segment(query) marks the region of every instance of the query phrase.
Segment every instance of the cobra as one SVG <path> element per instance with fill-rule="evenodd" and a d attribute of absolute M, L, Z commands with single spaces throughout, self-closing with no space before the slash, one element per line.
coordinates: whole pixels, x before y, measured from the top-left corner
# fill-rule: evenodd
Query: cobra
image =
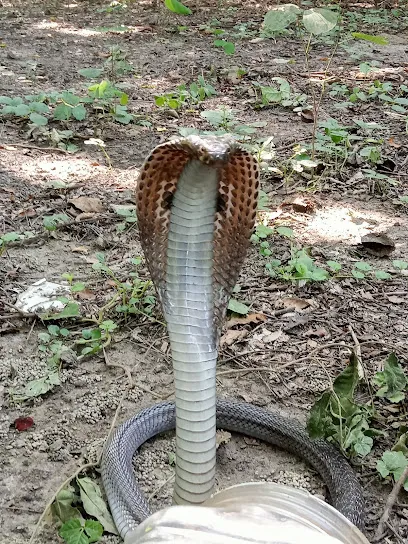
<path fill-rule="evenodd" d="M 141 170 L 136 193 L 140 240 L 148 268 L 160 299 L 170 338 L 175 388 L 175 402 L 160 403 L 144 410 L 118 428 L 105 448 L 102 463 L 102 479 L 114 520 L 122 537 L 150 515 L 150 509 L 133 474 L 132 459 L 137 449 L 149 439 L 162 432 L 176 428 L 176 470 L 173 503 L 178 504 L 203 504 L 213 493 L 216 464 L 216 427 L 258 438 L 302 457 L 319 472 L 329 491 L 333 505 L 360 529 L 364 527 L 364 505 L 361 487 L 353 471 L 339 451 L 325 440 L 311 440 L 301 424 L 249 404 L 216 398 L 216 368 L 218 343 L 230 295 L 239 275 L 255 223 L 260 170 L 254 157 L 228 137 L 190 137 L 165 143 L 155 148 L 145 162 Z"/>

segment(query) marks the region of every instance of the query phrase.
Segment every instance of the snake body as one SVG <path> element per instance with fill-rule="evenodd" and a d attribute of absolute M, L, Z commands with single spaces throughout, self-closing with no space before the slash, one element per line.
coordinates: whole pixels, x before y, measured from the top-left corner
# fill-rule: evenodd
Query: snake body
<path fill-rule="evenodd" d="M 216 427 L 245 434 L 278 446 L 305 459 L 320 473 L 329 490 L 333 505 L 358 527 L 362 529 L 364 505 L 361 488 L 353 471 L 340 453 L 324 440 L 311 440 L 299 423 L 248 404 L 216 399 L 215 373 L 218 342 L 229 298 L 238 277 L 255 222 L 259 180 L 258 165 L 253 157 L 229 138 L 191 136 L 163 144 L 154 149 L 141 170 L 137 190 L 137 211 L 141 243 L 148 267 L 160 299 L 169 332 L 175 381 L 175 403 L 162 403 L 144 410 L 118 428 L 105 448 L 102 463 L 102 479 L 117 528 L 122 536 L 150 515 L 149 507 L 133 475 L 132 458 L 138 448 L 149 439 L 162 432 L 176 429 L 176 480 L 173 500 L 177 504 L 202 504 L 212 493 L 214 484 L 216 446 L 215 439 Z"/>

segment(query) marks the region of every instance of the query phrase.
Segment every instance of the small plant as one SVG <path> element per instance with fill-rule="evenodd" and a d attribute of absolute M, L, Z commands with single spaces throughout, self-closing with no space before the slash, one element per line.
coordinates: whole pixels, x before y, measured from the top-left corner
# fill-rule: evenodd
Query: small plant
<path fill-rule="evenodd" d="M 192 82 L 187 90 L 186 85 L 181 85 L 174 91 L 160 95 L 155 95 L 155 102 L 158 107 L 165 107 L 176 110 L 180 109 L 183 105 L 194 105 L 204 100 L 209 97 L 217 95 L 217 93 L 213 86 L 207 83 L 203 77 L 204 76 L 199 76 L 197 82 Z"/>
<path fill-rule="evenodd" d="M 286 281 L 295 281 L 302 285 L 309 281 L 324 281 L 329 279 L 329 273 L 325 269 L 318 267 L 305 249 L 292 249 L 292 256 L 287 264 L 282 266 L 281 260 L 273 259 L 265 265 L 271 277 L 276 277 Z"/>
<path fill-rule="evenodd" d="M 307 33 L 314 35 L 326 34 L 334 29 L 338 22 L 338 14 L 336 11 L 324 8 L 315 8 L 303 10 L 293 4 L 283 4 L 267 12 L 264 19 L 263 28 L 265 36 L 273 36 L 277 33 L 284 31 L 293 26 L 298 30 L 300 29 L 302 24 Z"/>
<path fill-rule="evenodd" d="M 214 43 L 215 47 L 217 47 L 222 48 L 225 54 L 229 56 L 234 54 L 235 52 L 235 44 L 229 41 L 223 40 L 215 40 Z"/>
<path fill-rule="evenodd" d="M 377 372 L 374 377 L 374 384 L 379 387 L 377 392 L 377 396 L 388 399 L 390 402 L 399 403 L 405 399 L 405 392 L 408 382 L 407 378 L 402 367 L 394 353 L 391 353 L 386 360 L 383 371 Z"/>
<path fill-rule="evenodd" d="M 338 444 L 342 452 L 349 457 L 364 457 L 371 451 L 373 444 L 373 437 L 381 433 L 370 427 L 371 421 L 374 415 L 374 408 L 368 404 L 360 404 L 354 399 L 359 380 L 357 356 L 352 352 L 349 364 L 345 370 L 335 379 L 331 387 L 320 398 L 311 409 L 307 425 L 308 432 L 311 438 L 325 438 Z"/>
<path fill-rule="evenodd" d="M 307 100 L 307 94 L 294 94 L 291 89 L 289 82 L 283 78 L 275 77 L 271 81 L 276 81 L 277 85 L 276 87 L 269 86 L 267 87 L 259 84 L 255 84 L 255 88 L 259 88 L 261 93 L 261 99 L 259 105 L 260 107 L 264 107 L 274 105 L 280 105 L 284 107 L 289 107 L 294 108 L 305 105 Z"/>
<path fill-rule="evenodd" d="M 408 457 L 401 451 L 387 451 L 383 453 L 383 454 L 381 459 L 377 461 L 377 470 L 383 478 L 388 478 L 391 476 L 396 483 L 401 477 L 403 472 L 408 465 Z M 403 485 L 404 489 L 408 492 L 408 477 Z"/>

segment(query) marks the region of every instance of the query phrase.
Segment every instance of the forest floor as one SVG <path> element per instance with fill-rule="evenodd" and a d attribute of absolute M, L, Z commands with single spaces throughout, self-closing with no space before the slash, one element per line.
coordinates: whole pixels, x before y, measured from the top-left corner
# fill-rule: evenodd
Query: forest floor
<path fill-rule="evenodd" d="M 39 101 L 52 109 L 30 110 L 46 118 L 55 107 L 77 109 L 74 115 L 49 120 L 47 125 L 24 109 L 0 117 L 0 327 L 0 541 L 15 544 L 27 543 L 45 506 L 62 483 L 84 463 L 95 461 L 117 412 L 117 424 L 150 404 L 172 397 L 173 379 L 167 332 L 144 264 L 134 260 L 142 254 L 134 221 L 134 189 L 142 161 L 155 145 L 179 134 L 180 127 L 236 132 L 261 155 L 263 195 L 259 223 L 276 230 L 258 229 L 241 274 L 235 296 L 241 316 L 229 314 L 219 350 L 218 396 L 243 400 L 306 422 L 311 406 L 347 365 L 352 349 L 359 350 L 366 377 L 370 382 L 393 351 L 406 370 L 408 362 L 408 241 L 408 159 L 407 115 L 402 98 L 408 99 L 408 15 L 364 8 L 345 12 L 339 44 L 332 35 L 313 38 L 306 58 L 307 37 L 300 32 L 282 32 L 269 39 L 259 34 L 266 8 L 254 2 L 214 2 L 202 1 L 191 17 L 180 17 L 146 3 L 110 8 L 107 2 L 31 3 L 4 4 L 0 19 L 0 96 L 13 98 L 44 95 Z M 217 454 L 217 489 L 245 481 L 273 481 L 300 487 L 323 497 L 327 494 L 317 474 L 295 457 L 247 437 L 223 435 Z M 407 404 L 376 398 L 377 415 L 370 425 L 383 432 L 367 455 L 352 460 L 365 492 L 367 535 L 372 539 L 393 483 L 380 477 L 375 464 L 407 429 Z M 148 444 L 136 462 L 143 487 L 154 509 L 171 502 L 174 442 L 165 437 Z M 44 321 L 16 310 L 17 296 L 42 279 L 70 287 L 72 318 Z M 394 506 L 380 542 L 397 544 L 408 540 L 408 497 L 402 493 Z M 180 100 L 181 92 L 165 97 L 181 85 L 196 82 L 201 75 L 210 96 L 201 101 L 188 96 L 177 110 L 160 106 L 160 101 Z M 75 102 L 75 97 L 89 97 L 88 87 L 108 78 L 122 94 L 122 111 L 112 95 Z M 297 281 L 295 266 L 304 248 L 311 257 L 304 278 L 323 268 L 327 274 L 322 281 Z M 261 104 L 262 87 L 280 86 L 279 77 L 290 83 L 289 97 Z M 319 103 L 316 154 L 312 163 L 310 145 L 313 140 L 313 94 Z M 388 45 L 353 40 L 350 31 L 386 36 Z M 45 543 L 62 541 L 51 524 L 37 540 Z M 221 38 L 236 45 L 232 56 L 212 43 Z M 18 418 L 32 418 L 34 425 L 19 433 Z M 133 116 L 129 124 L 118 122 L 113 112 Z M 366 387 L 361 387 L 359 402 L 370 402 Z M 101 542 L 120 542 L 117 536 L 105 535 Z M 93 74 L 78 70 L 101 69 Z"/>

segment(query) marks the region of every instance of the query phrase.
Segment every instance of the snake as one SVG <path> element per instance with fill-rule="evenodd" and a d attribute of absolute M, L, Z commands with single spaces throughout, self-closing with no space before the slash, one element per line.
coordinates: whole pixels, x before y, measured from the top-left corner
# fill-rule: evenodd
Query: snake
<path fill-rule="evenodd" d="M 132 460 L 138 449 L 148 440 L 164 432 L 176 429 L 176 453 L 173 504 L 201 505 L 213 494 L 215 483 L 216 457 L 216 432 L 218 428 L 256 438 L 294 454 L 304 460 L 318 472 L 328 489 L 332 505 L 359 529 L 364 530 L 364 502 L 362 490 L 356 475 L 343 454 L 331 443 L 321 438 L 311 439 L 302 423 L 244 402 L 216 398 L 216 367 L 220 337 L 229 301 L 243 264 L 256 222 L 260 175 L 258 161 L 249 150 L 230 136 L 206 136 L 190 135 L 165 142 L 155 147 L 146 159 L 139 173 L 136 189 L 136 209 L 140 241 L 147 267 L 158 295 L 169 335 L 175 386 L 175 402 L 163 402 L 144 409 L 118 427 L 105 446 L 101 463 L 102 481 L 113 518 L 119 533 L 123 538 L 152 513 L 134 474 Z"/>

